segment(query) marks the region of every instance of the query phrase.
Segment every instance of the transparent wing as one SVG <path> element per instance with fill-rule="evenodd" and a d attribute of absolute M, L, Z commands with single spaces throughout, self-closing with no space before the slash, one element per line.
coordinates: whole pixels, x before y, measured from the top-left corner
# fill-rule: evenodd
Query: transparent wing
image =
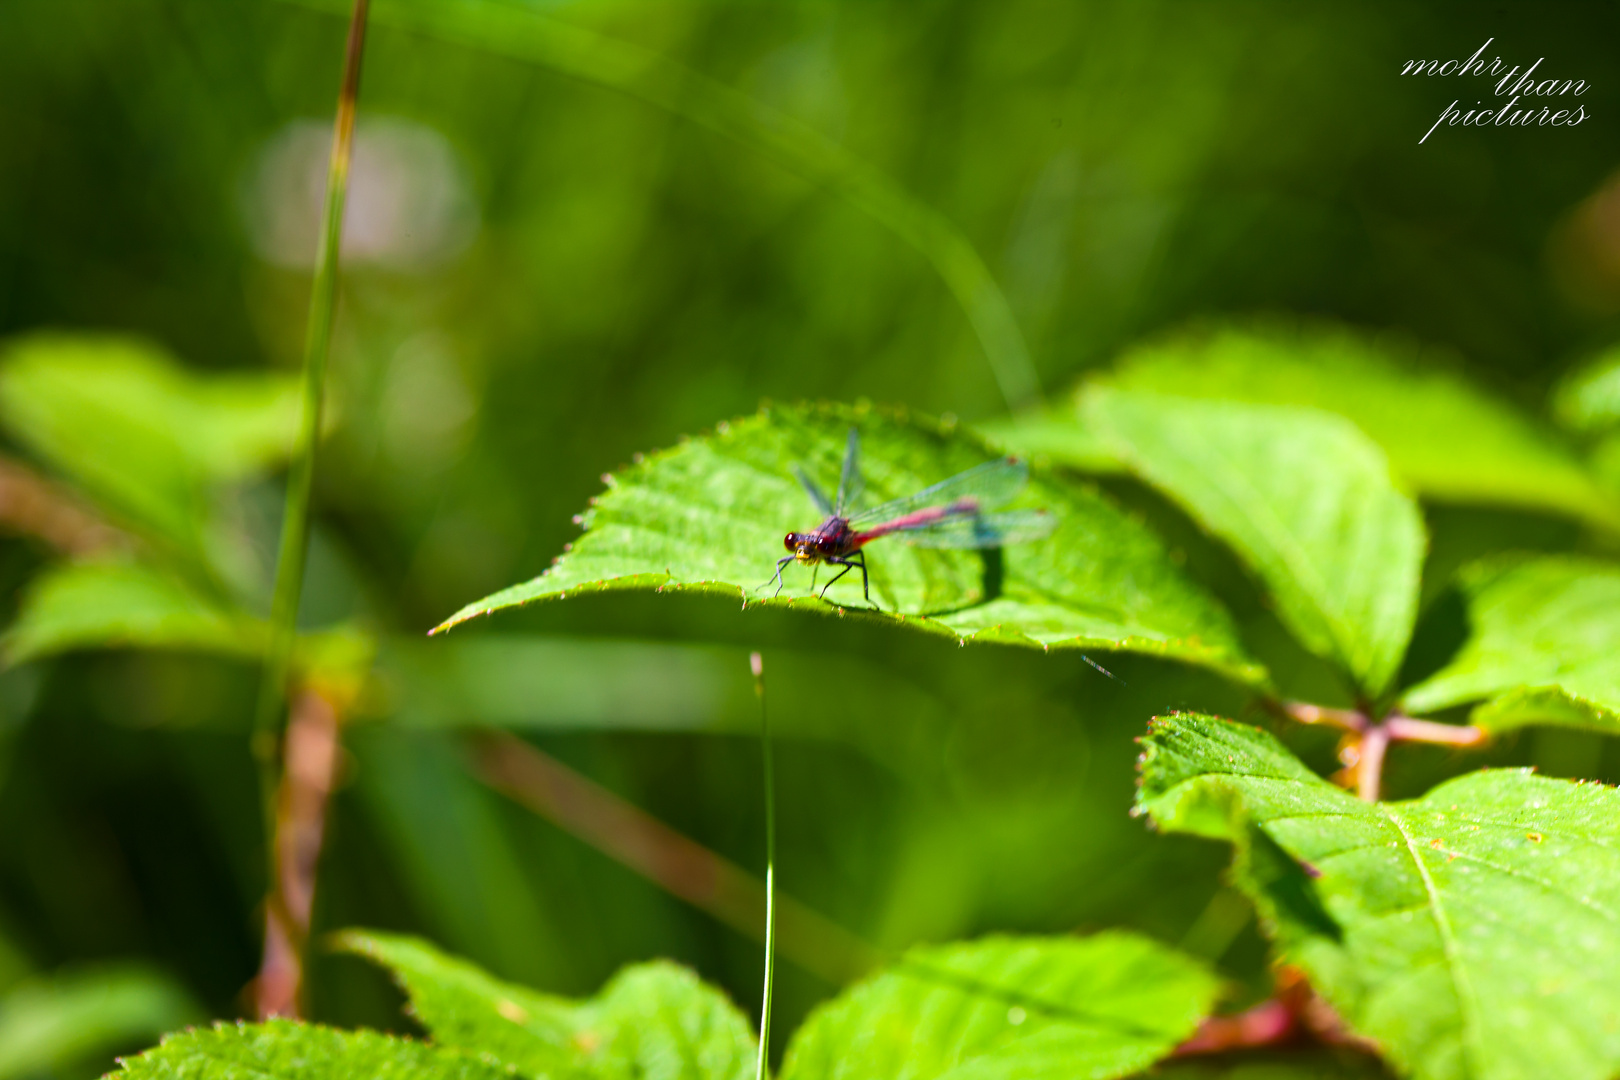
<path fill-rule="evenodd" d="M 823 515 L 832 516 L 834 512 L 833 505 L 826 495 L 809 477 L 800 466 L 795 463 L 791 467 L 792 471 L 807 494 Z"/>
<path fill-rule="evenodd" d="M 948 513 L 933 520 L 913 525 L 902 525 L 888 530 L 913 545 L 927 548 L 980 549 L 1000 547 L 1040 540 L 1050 535 L 1058 524 L 1056 516 L 1044 510 L 1020 510 L 996 514 Z"/>
<path fill-rule="evenodd" d="M 847 517 L 850 509 L 860 496 L 864 486 L 860 475 L 859 464 L 859 448 L 858 433 L 856 429 L 850 428 L 835 506 L 831 512 L 843 517 Z"/>
<path fill-rule="evenodd" d="M 957 510 L 981 513 L 1004 504 L 1014 498 L 1028 481 L 1028 464 L 1020 459 L 1008 457 L 972 468 L 910 496 L 894 500 L 851 517 L 850 526 L 856 527 L 905 517 L 930 507 L 972 503 L 971 507 L 960 505 Z"/>

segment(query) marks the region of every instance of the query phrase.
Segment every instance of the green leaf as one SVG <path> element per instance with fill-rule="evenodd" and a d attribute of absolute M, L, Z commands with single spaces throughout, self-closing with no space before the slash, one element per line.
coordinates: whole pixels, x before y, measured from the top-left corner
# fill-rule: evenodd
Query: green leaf
<path fill-rule="evenodd" d="M 221 609 L 179 579 L 140 563 L 105 561 L 56 565 L 42 572 L 29 587 L 18 616 L 3 638 L 6 662 L 18 663 L 74 649 L 133 647 L 169 648 L 254 656 L 264 646 L 265 632 L 262 622 Z"/>
<path fill-rule="evenodd" d="M 173 574 L 135 560 L 57 564 L 41 572 L 27 588 L 17 617 L 0 640 L 0 654 L 8 666 L 80 649 L 144 648 L 210 653 L 232 657 L 256 658 L 261 656 L 269 636 L 263 619 L 221 606 Z M 341 624 L 298 635 L 294 664 L 301 675 L 353 683 L 363 678 L 372 665 L 376 645 L 369 634 L 355 625 Z"/>
<path fill-rule="evenodd" d="M 1584 433 L 1598 433 L 1620 425 L 1620 346 L 1613 346 L 1562 381 L 1553 399 L 1553 413 L 1561 423 L 1572 430 Z"/>
<path fill-rule="evenodd" d="M 0 1080 L 38 1075 L 49 1070 L 64 1070 L 83 1063 L 88 1058 L 127 1049 L 198 1018 L 199 1010 L 186 993 L 169 978 L 140 966 L 124 966 L 66 972 L 47 978 L 25 980 L 0 998 Z"/>
<path fill-rule="evenodd" d="M 1620 525 L 1620 506 L 1597 485 L 1570 448 L 1553 433 L 1509 405 L 1450 373 L 1400 362 L 1400 346 L 1331 327 L 1292 328 L 1277 324 L 1254 327 L 1226 327 L 1169 338 L 1131 351 L 1106 380 L 1122 389 L 1171 393 L 1183 396 L 1318 408 L 1347 418 L 1383 449 L 1396 475 L 1420 495 L 1445 501 L 1502 505 L 1545 510 L 1588 520 L 1612 529 Z"/>
<path fill-rule="evenodd" d="M 1317 777 L 1266 732 L 1210 717 L 1179 715 L 1155 721 L 1145 741 L 1138 806 L 1161 828 L 1228 840 L 1239 848 L 1237 881 L 1255 898 L 1283 961 L 1300 966 L 1353 1030 L 1378 1042 L 1397 1066 L 1425 1080 L 1608 1080 L 1620 1066 L 1620 907 L 1620 792 L 1602 785 L 1545 779 L 1523 770 L 1481 771 L 1444 783 L 1419 800 L 1390 803 L 1365 803 Z"/>
<path fill-rule="evenodd" d="M 337 1080 L 364 1077 L 373 1080 L 510 1080 L 510 1071 L 496 1064 L 446 1049 L 366 1031 L 349 1032 L 286 1020 L 274 1020 L 261 1024 L 221 1025 L 171 1036 L 158 1047 L 126 1061 L 117 1076 L 131 1080 Z"/>
<path fill-rule="evenodd" d="M 1095 388 L 1086 402 L 1087 418 L 1109 437 L 1134 471 L 1182 505 L 1205 529 L 1229 543 L 1273 595 L 1283 621 L 1310 650 L 1338 664 L 1368 696 L 1380 694 L 1395 675 L 1413 629 L 1425 539 L 1419 508 L 1395 485 L 1381 451 L 1346 420 L 1317 410 L 1220 402 Z"/>
<path fill-rule="evenodd" d="M 1471 722 L 1494 732 L 1532 724 L 1556 724 L 1620 733 L 1620 565 L 1575 557 L 1496 557 L 1466 567 L 1457 578 L 1468 616 L 1469 636 L 1458 654 L 1441 670 L 1403 694 L 1402 703 L 1408 712 L 1430 712 L 1467 702 L 1488 699 L 1474 710 Z"/>
<path fill-rule="evenodd" d="M 761 604 L 830 612 L 841 610 L 812 596 L 811 569 L 790 565 L 780 599 L 767 587 L 787 531 L 813 528 L 821 518 L 790 472 L 796 462 L 828 487 L 835 487 L 848 428 L 859 428 L 868 505 L 912 493 L 990 458 L 978 440 L 898 414 L 837 406 L 772 408 L 656 455 L 609 478 L 609 489 L 583 518 L 587 532 L 544 575 L 466 606 L 438 629 L 446 629 L 472 617 L 531 601 L 611 589 L 710 592 Z M 1111 648 L 1166 655 L 1255 680 L 1261 673 L 1243 657 L 1228 617 L 1208 596 L 1182 577 L 1152 533 L 1093 490 L 1037 475 L 1015 505 L 1047 508 L 1060 522 L 1051 538 L 991 552 L 929 550 L 886 539 L 869 548 L 872 594 L 883 612 L 865 609 L 858 574 L 851 573 L 830 592 L 850 615 L 877 618 L 940 634 L 1042 647 Z"/>
<path fill-rule="evenodd" d="M 0 354 L 0 421 L 35 453 L 72 478 L 119 516 L 193 549 L 206 549 L 213 486 L 252 475 L 286 458 L 295 436 L 300 407 L 295 380 L 281 375 L 198 375 L 187 371 L 163 350 L 139 340 L 97 335 L 49 333 L 14 339 Z"/>
<path fill-rule="evenodd" d="M 594 999 L 576 1003 L 499 981 L 467 962 L 447 956 L 420 940 L 371 932 L 348 932 L 338 939 L 340 946 L 389 968 L 409 996 L 412 1012 L 440 1045 L 489 1055 L 529 1075 L 594 1077 L 606 1080 L 745 1080 L 753 1075 L 757 1045 L 746 1020 L 720 992 L 706 985 L 688 970 L 664 961 L 624 968 Z"/>
<path fill-rule="evenodd" d="M 1034 458 L 1044 457 L 1081 471 L 1093 473 L 1109 473 L 1122 471 L 1124 466 L 1108 441 L 1090 426 L 1081 422 L 1077 414 L 1067 410 L 1049 410 L 993 419 L 975 424 L 974 430 L 998 451 Z"/>
<path fill-rule="evenodd" d="M 783 1064 L 782 1080 L 882 1080 L 886 1078 L 974 1080 L 1005 1078 L 1104 1078 L 1128 1075 L 1167 1055 L 1210 1012 L 1218 982 L 1193 959 L 1130 933 L 1106 933 L 1087 938 L 993 937 L 976 942 L 914 948 L 894 967 L 860 983 L 816 1010 L 793 1039 Z"/>

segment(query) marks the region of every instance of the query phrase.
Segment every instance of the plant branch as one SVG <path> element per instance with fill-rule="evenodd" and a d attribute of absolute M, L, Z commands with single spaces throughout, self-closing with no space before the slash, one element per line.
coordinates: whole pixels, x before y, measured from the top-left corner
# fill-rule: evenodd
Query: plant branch
<path fill-rule="evenodd" d="M 1483 744 L 1489 737 L 1485 731 L 1473 725 L 1453 725 L 1418 719 L 1394 711 L 1375 723 L 1364 711 L 1326 707 L 1302 702 L 1271 703 L 1272 710 L 1303 724 L 1334 726 L 1347 733 L 1340 749 L 1340 758 L 1349 772 L 1359 796 L 1368 801 L 1377 801 L 1381 791 L 1381 775 L 1388 745 L 1393 742 L 1417 742 L 1458 747 L 1471 747 Z"/>
<path fill-rule="evenodd" d="M 312 915 L 318 865 L 324 839 L 327 808 L 341 754 L 339 709 L 332 697 L 308 687 L 297 694 L 287 732 L 284 767 L 278 794 L 273 853 L 276 876 L 266 906 L 265 944 L 261 967 L 255 986 L 258 1017 L 297 1016 L 303 987 L 304 955 Z"/>
<path fill-rule="evenodd" d="M 64 555 L 82 557 L 133 546 L 130 537 L 101 518 L 72 494 L 20 462 L 0 456 L 0 527 L 7 531 L 35 537 Z"/>
<path fill-rule="evenodd" d="M 506 734 L 473 735 L 474 768 L 485 783 L 594 847 L 631 870 L 755 940 L 761 940 L 766 901 L 764 884 L 747 872 L 520 739 Z M 839 986 L 877 965 L 881 955 L 871 946 L 789 896 L 776 895 L 774 901 L 779 950 L 803 968 Z"/>
<path fill-rule="evenodd" d="M 295 905 L 299 898 L 288 894 L 290 868 L 284 862 L 285 849 L 301 841 L 281 834 L 283 827 L 305 825 L 282 817 L 282 798 L 278 796 L 276 727 L 286 695 L 304 576 L 311 493 L 324 404 L 325 378 L 335 313 L 342 233 L 369 0 L 354 0 L 334 129 L 320 239 L 315 264 L 303 359 L 302 408 L 298 441 L 288 480 L 271 611 L 269 637 L 253 729 L 252 750 L 258 762 L 260 793 L 267 827 L 270 883 L 264 975 L 260 985 L 260 1015 L 296 1014 L 303 942 L 308 930 L 308 911 L 300 920 Z M 289 737 L 287 784 L 298 782 L 291 769 L 294 748 Z M 296 953 L 294 966 L 278 952 Z M 287 971 L 294 975 L 290 991 L 284 984 Z M 318 856 L 320 827 L 314 832 Z M 324 814 L 324 795 L 317 807 Z M 313 895 L 312 875 L 307 890 Z"/>

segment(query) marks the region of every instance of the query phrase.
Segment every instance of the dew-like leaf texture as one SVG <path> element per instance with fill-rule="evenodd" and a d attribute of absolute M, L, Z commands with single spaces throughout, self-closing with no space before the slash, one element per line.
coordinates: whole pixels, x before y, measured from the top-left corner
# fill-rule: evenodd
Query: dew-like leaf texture
<path fill-rule="evenodd" d="M 0 997 L 0 1080 L 11 1080 L 71 1069 L 91 1055 L 112 1053 L 138 1046 L 199 1017 L 201 1011 L 172 979 L 141 966 L 113 966 L 64 972 L 48 977 L 27 979 Z"/>
<path fill-rule="evenodd" d="M 529 1076 L 599 1078 L 603 1080 L 746 1080 L 753 1075 L 758 1046 L 746 1020 L 726 998 L 687 970 L 669 962 L 644 963 L 621 970 L 595 998 L 576 1002 L 502 982 L 464 961 L 447 956 L 417 939 L 367 932 L 350 932 L 341 937 L 342 946 L 389 968 L 409 996 L 411 1011 L 439 1045 L 490 1055 Z"/>
<path fill-rule="evenodd" d="M 783 534 L 814 528 L 821 518 L 791 473 L 796 462 L 827 489 L 835 488 L 849 427 L 860 430 L 866 506 L 919 491 L 994 456 L 978 439 L 905 416 L 856 406 L 772 407 L 620 471 L 584 517 L 585 533 L 544 575 L 469 605 L 440 627 L 529 601 L 608 589 L 697 590 L 763 603 L 828 612 L 838 609 L 813 597 L 812 582 L 827 583 L 830 574 L 790 564 L 780 599 L 766 585 L 783 553 Z M 860 613 L 955 637 L 1046 647 L 1071 646 L 1139 651 L 1205 664 L 1241 678 L 1258 679 L 1259 670 L 1243 658 L 1228 615 L 1180 573 L 1150 530 L 1090 488 L 1036 474 L 1012 507 L 1044 508 L 1059 519 L 1052 537 L 988 552 L 937 550 L 909 546 L 896 536 L 868 546 L 872 599 L 883 611 L 865 609 L 858 571 L 849 574 L 827 595 L 852 615 Z"/>
<path fill-rule="evenodd" d="M 221 1024 L 212 1028 L 186 1031 L 166 1038 L 158 1047 L 125 1061 L 121 1070 L 113 1075 L 124 1080 L 351 1080 L 511 1080 L 511 1070 L 497 1063 L 440 1047 L 366 1031 L 344 1031 L 286 1020 L 274 1020 L 261 1024 Z"/>
<path fill-rule="evenodd" d="M 1255 899 L 1282 960 L 1300 966 L 1353 1030 L 1377 1042 L 1398 1067 L 1424 1080 L 1608 1080 L 1620 1070 L 1620 813 L 1620 792 L 1602 785 L 1540 778 L 1524 770 L 1484 770 L 1444 783 L 1418 800 L 1375 804 L 1361 801 L 1314 775 L 1267 732 L 1204 716 L 1179 715 L 1156 720 L 1144 742 L 1138 807 L 1160 827 L 1231 841 L 1238 847 L 1237 880 Z"/>
<path fill-rule="evenodd" d="M 1130 1075 L 1164 1056 L 1191 1033 L 1212 1007 L 1218 986 L 1214 977 L 1193 959 L 1139 936 L 1116 931 L 1085 938 L 995 937 L 973 942 L 913 948 L 894 966 L 854 986 L 815 1011 L 792 1040 L 783 1063 L 782 1080 L 1038 1080 L 1095 1080 Z"/>
<path fill-rule="evenodd" d="M 33 335 L 11 341 L 0 355 L 0 418 L 8 432 L 123 518 L 191 548 L 205 548 L 212 485 L 242 479 L 286 458 L 295 438 L 300 406 L 295 379 L 282 375 L 203 376 L 187 371 L 162 349 L 136 339 L 55 333 Z"/>
<path fill-rule="evenodd" d="M 1612 528 L 1620 524 L 1620 505 L 1604 492 L 1557 433 L 1451 373 L 1413 364 L 1409 348 L 1332 327 L 1291 327 L 1281 324 L 1227 327 L 1181 335 L 1143 346 L 1126 355 L 1107 380 L 1120 388 L 1194 397 L 1318 408 L 1347 418 L 1383 449 L 1396 475 L 1417 493 L 1437 500 L 1533 508 L 1578 517 Z"/>
<path fill-rule="evenodd" d="M 1457 578 L 1467 614 L 1468 636 L 1461 649 L 1444 668 L 1403 694 L 1402 702 L 1408 712 L 1428 712 L 1473 701 L 1483 701 L 1472 713 L 1472 722 L 1495 732 L 1532 724 L 1556 724 L 1620 733 L 1620 564 L 1569 556 L 1513 557 L 1501 555 L 1466 567 Z"/>
<path fill-rule="evenodd" d="M 251 655 L 262 649 L 266 634 L 262 622 L 220 608 L 181 580 L 137 562 L 107 561 L 56 565 L 42 572 L 31 584 L 16 619 L 3 638 L 5 661 L 16 663 L 70 650 L 89 648 L 151 647 Z"/>
<path fill-rule="evenodd" d="M 1379 694 L 1395 675 L 1412 631 L 1426 540 L 1417 505 L 1396 486 L 1382 452 L 1345 419 L 1318 410 L 1212 401 L 1096 388 L 1086 402 L 1087 419 L 1108 435 L 1135 472 L 1183 506 L 1205 529 L 1227 542 L 1265 584 L 1286 624 L 1310 650 L 1338 664 L 1367 694 Z"/>

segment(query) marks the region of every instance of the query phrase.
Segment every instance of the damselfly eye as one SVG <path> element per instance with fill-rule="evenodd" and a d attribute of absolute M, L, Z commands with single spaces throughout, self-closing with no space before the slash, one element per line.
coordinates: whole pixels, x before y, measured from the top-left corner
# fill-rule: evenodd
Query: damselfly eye
<path fill-rule="evenodd" d="M 796 534 L 790 533 L 785 535 L 784 544 L 785 549 L 791 552 L 796 550 Z"/>

